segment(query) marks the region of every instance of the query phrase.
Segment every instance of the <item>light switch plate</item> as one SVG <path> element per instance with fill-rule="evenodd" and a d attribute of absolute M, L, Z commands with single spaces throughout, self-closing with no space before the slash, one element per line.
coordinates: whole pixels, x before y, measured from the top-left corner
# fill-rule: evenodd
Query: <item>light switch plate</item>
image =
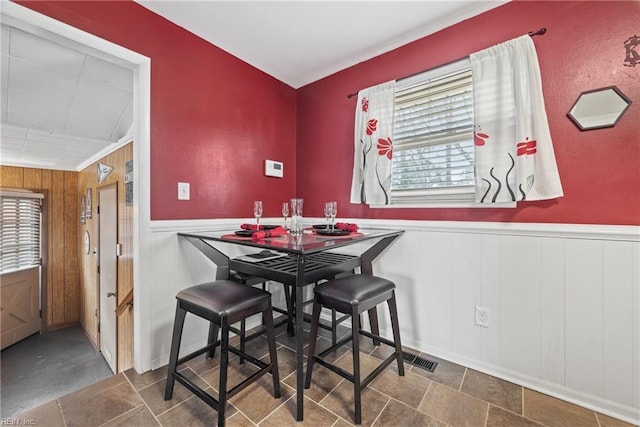
<path fill-rule="evenodd" d="M 178 182 L 178 200 L 190 200 L 190 183 Z"/>
<path fill-rule="evenodd" d="M 276 177 L 281 178 L 283 177 L 283 163 L 281 162 L 270 160 L 265 160 L 265 175 L 268 176 Z"/>

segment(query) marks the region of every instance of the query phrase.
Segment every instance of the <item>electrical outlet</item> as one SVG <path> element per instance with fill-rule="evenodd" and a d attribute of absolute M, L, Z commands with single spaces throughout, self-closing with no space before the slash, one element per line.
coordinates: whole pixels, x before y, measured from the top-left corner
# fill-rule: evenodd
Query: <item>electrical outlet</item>
<path fill-rule="evenodd" d="M 489 320 L 489 316 L 490 312 L 489 308 L 477 306 L 475 308 L 475 325 L 483 327 L 488 328 L 490 324 Z"/>

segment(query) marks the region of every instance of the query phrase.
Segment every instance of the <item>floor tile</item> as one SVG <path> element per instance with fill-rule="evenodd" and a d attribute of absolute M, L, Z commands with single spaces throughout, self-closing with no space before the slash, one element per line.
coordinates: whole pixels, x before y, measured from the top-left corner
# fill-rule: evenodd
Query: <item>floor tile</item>
<path fill-rule="evenodd" d="M 309 399 L 305 398 L 304 403 L 304 419 L 301 423 L 296 421 L 297 408 L 295 395 L 285 402 L 285 404 L 281 406 L 260 423 L 260 427 L 305 426 L 314 427 L 333 426 L 338 419 L 338 416 L 330 412 L 321 406 Z"/>
<path fill-rule="evenodd" d="M 596 413 L 599 422 L 601 427 L 633 427 L 633 425 L 617 419 L 608 416 L 600 413 Z M 640 425 L 640 420 L 638 420 L 638 425 Z"/>
<path fill-rule="evenodd" d="M 464 366 L 424 353 L 420 353 L 419 356 L 431 361 L 437 362 L 438 364 L 434 372 L 429 371 L 418 367 L 409 365 L 411 371 L 434 381 L 448 386 L 457 390 L 459 390 L 466 369 Z"/>
<path fill-rule="evenodd" d="M 415 409 L 419 406 L 432 381 L 406 370 L 404 376 L 399 376 L 396 370 L 387 368 L 369 385 L 384 394 L 386 394 L 395 399 Z"/>
<path fill-rule="evenodd" d="M 227 365 L 227 391 L 239 384 L 251 375 L 259 370 L 259 368 L 249 362 L 245 362 L 244 364 L 240 364 L 238 359 L 236 358 Z M 217 392 L 219 391 L 220 372 L 220 368 L 217 367 L 200 375 L 200 378 L 204 381 Z"/>
<path fill-rule="evenodd" d="M 522 387 L 500 379 L 471 369 L 467 369 L 460 391 L 464 392 L 520 415 L 522 415 Z"/>
<path fill-rule="evenodd" d="M 138 391 L 139 394 L 152 412 L 156 416 L 164 412 L 193 396 L 189 390 L 177 381 L 175 381 L 172 399 L 165 401 L 164 398 L 166 379 L 162 379 Z M 179 371 L 197 385 L 203 389 L 208 388 L 207 384 L 188 368 Z"/>
<path fill-rule="evenodd" d="M 131 368 L 125 371 L 124 374 L 136 390 L 139 390 L 161 380 L 166 379 L 167 373 L 167 366 L 165 366 L 160 368 L 140 374 L 135 371 L 135 369 Z"/>
<path fill-rule="evenodd" d="M 453 426 L 483 426 L 486 419 L 488 408 L 488 403 L 467 394 L 463 393 L 444 385 L 433 382 L 418 409 L 423 412 Z"/>
<path fill-rule="evenodd" d="M 310 388 L 304 390 L 304 396 L 316 402 L 319 402 L 327 396 L 338 384 L 344 380 L 342 377 L 319 364 L 314 364 L 313 373 Z M 297 381 L 296 375 L 289 375 L 283 382 L 296 391 Z"/>
<path fill-rule="evenodd" d="M 271 375 L 267 374 L 230 399 L 230 402 L 236 407 L 248 418 L 255 423 L 259 423 L 281 405 L 288 399 L 295 394 L 294 390 L 281 384 L 281 398 L 274 397 L 273 390 L 273 381 Z"/>
<path fill-rule="evenodd" d="M 490 406 L 486 424 L 487 427 L 538 427 L 542 425 L 540 424 L 514 413 L 492 405 Z"/>
<path fill-rule="evenodd" d="M 235 413 L 227 418 L 226 423 L 226 427 L 255 427 L 256 425 L 244 415 L 240 411 L 235 411 Z M 209 424 L 210 427 L 213 424 Z"/>
<path fill-rule="evenodd" d="M 564 401 L 524 388 L 524 416 L 528 418 L 551 427 L 558 426 L 565 426 L 598 427 L 598 423 L 595 413 L 592 411 Z"/>
<path fill-rule="evenodd" d="M 198 356 L 186 362 L 184 366 L 187 366 L 197 374 L 201 374 L 214 368 L 219 366 L 220 360 L 219 353 L 217 350 L 213 358 L 209 358 L 204 354 Z M 230 354 L 230 359 L 232 356 Z"/>
<path fill-rule="evenodd" d="M 3 418 L 3 421 L 11 419 L 14 420 L 20 420 L 20 424 L 16 425 L 32 425 L 39 426 L 39 425 L 51 427 L 63 427 L 65 426 L 58 400 L 57 399 L 38 407 L 9 418 Z M 10 425 L 8 421 L 7 422 L 3 422 L 3 424 Z"/>
<path fill-rule="evenodd" d="M 130 384 L 125 381 L 116 386 L 95 392 L 91 392 L 81 393 L 82 390 L 59 399 L 64 419 L 68 427 L 79 426 L 79 427 L 94 426 L 100 425 L 113 419 L 144 403 Z"/>
<path fill-rule="evenodd" d="M 321 405 L 351 423 L 355 422 L 354 391 L 353 384 L 347 381 L 343 381 L 329 394 L 320 402 Z M 370 426 L 376 419 L 382 411 L 389 400 L 389 397 L 368 386 L 363 390 L 361 395 L 362 417 L 362 426 Z"/>
<path fill-rule="evenodd" d="M 444 427 L 446 427 L 446 424 L 432 417 L 402 403 L 391 399 L 380 415 L 373 424 L 373 427 L 404 426 Z"/>
<path fill-rule="evenodd" d="M 195 395 L 190 395 L 192 396 L 157 417 L 160 422 L 163 426 L 209 426 L 217 424 L 218 412 L 211 407 Z M 227 403 L 225 416 L 230 417 L 237 411 L 233 406 Z M 211 388 L 206 388 L 205 392 L 215 395 Z"/>
<path fill-rule="evenodd" d="M 102 425 L 101 427 L 127 427 L 131 426 L 140 427 L 149 427 L 160 426 L 160 424 L 146 406 L 147 405 L 140 405 L 132 410 Z"/>

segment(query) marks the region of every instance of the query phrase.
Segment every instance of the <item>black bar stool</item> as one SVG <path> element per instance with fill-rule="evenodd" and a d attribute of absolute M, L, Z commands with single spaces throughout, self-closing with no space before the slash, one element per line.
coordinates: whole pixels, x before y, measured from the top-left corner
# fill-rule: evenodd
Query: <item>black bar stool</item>
<path fill-rule="evenodd" d="M 308 351 L 308 359 L 305 388 L 310 387 L 314 362 L 317 362 L 348 380 L 354 384 L 355 424 L 361 424 L 361 391 L 396 358 L 399 374 L 404 377 L 404 368 L 395 295 L 395 283 L 376 276 L 357 274 L 334 279 L 316 286 L 314 290 L 314 301 Z M 352 322 L 352 335 L 345 337 L 329 348 L 315 356 L 315 349 L 320 313 L 322 306 L 351 316 Z M 395 351 L 365 378 L 361 379 L 360 370 L 359 347 L 359 335 L 363 335 L 395 348 Z M 386 301 L 389 308 L 394 339 L 392 341 L 361 329 L 359 316 L 364 312 L 374 308 Z M 323 359 L 322 357 L 351 340 L 352 341 L 353 357 L 353 374 Z"/>
<path fill-rule="evenodd" d="M 218 426 L 225 426 L 225 408 L 227 400 L 267 373 L 271 373 L 273 378 L 274 396 L 280 398 L 280 389 L 273 318 L 270 293 L 261 289 L 243 285 L 229 280 L 219 280 L 182 289 L 176 296 L 177 302 L 164 400 L 171 400 L 175 379 L 218 412 Z M 230 325 L 261 312 L 265 321 L 270 357 L 270 362 L 266 363 L 229 345 L 229 335 Z M 205 352 L 212 356 L 216 345 L 220 345 L 220 378 L 218 400 L 206 392 L 176 370 L 179 365 Z M 211 324 L 207 346 L 179 359 L 178 359 L 184 322 L 187 312 L 208 320 Z M 227 368 L 229 351 L 256 365 L 260 369 L 231 389 L 227 391 Z M 221 339 L 217 341 L 218 329 L 221 329 Z"/>
<path fill-rule="evenodd" d="M 292 301 L 288 285 L 283 284 L 286 305 L 286 309 L 282 309 L 273 305 L 272 310 L 285 315 L 283 319 L 274 323 L 274 329 L 285 324 L 290 335 L 293 335 L 293 316 Z M 241 320 L 239 329 L 231 325 L 230 330 L 235 333 L 240 337 L 240 351 L 245 352 L 246 344 L 249 341 L 262 335 L 265 331 L 265 322 L 263 317 L 262 322 L 262 326 L 247 336 L 246 330 L 246 319 Z M 260 277 L 246 274 L 232 270 L 229 275 L 229 280 L 245 285 L 252 286 L 261 285 L 263 290 L 267 291 L 267 284 L 268 280 Z M 242 365 L 245 361 L 241 356 L 240 362 Z M 209 357 L 214 357 L 211 353 Z"/>

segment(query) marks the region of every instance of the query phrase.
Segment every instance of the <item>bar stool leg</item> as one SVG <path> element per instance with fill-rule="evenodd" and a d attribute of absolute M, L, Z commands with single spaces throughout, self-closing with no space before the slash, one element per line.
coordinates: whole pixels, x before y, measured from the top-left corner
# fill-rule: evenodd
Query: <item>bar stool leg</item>
<path fill-rule="evenodd" d="M 377 311 L 377 307 L 374 307 L 369 310 L 368 309 L 368 314 L 370 322 L 371 333 L 378 336 L 380 335 L 379 328 L 379 324 Z M 380 346 L 380 341 L 374 338 L 372 343 L 376 346 Z"/>
<path fill-rule="evenodd" d="M 310 388 L 312 373 L 314 362 L 314 357 L 318 330 L 320 313 L 322 308 L 321 304 L 314 300 L 312 315 L 312 322 L 310 327 L 308 352 L 307 367 L 305 386 L 306 389 Z"/>
<path fill-rule="evenodd" d="M 293 302 L 290 289 L 288 284 L 283 284 L 284 292 L 285 296 L 285 300 L 287 311 L 287 316 L 288 320 L 287 327 L 287 331 L 289 336 L 294 336 L 294 328 L 293 315 L 294 317 L 293 308 Z"/>
<path fill-rule="evenodd" d="M 361 424 L 361 394 L 362 390 L 361 385 L 360 362 L 359 351 L 359 316 L 357 312 L 357 307 L 352 307 L 352 339 L 353 361 L 354 389 L 355 417 L 355 424 Z"/>
<path fill-rule="evenodd" d="M 219 376 L 219 387 L 218 410 L 218 426 L 225 426 L 225 415 L 227 388 L 228 351 L 229 331 L 228 319 L 221 319 L 222 326 L 221 328 L 222 332 L 221 337 L 221 356 Z"/>
<path fill-rule="evenodd" d="M 164 401 L 172 399 L 173 390 L 175 381 L 175 375 L 179 353 L 184 322 L 186 315 L 186 311 L 182 309 L 178 305 L 176 309 L 170 352 L 170 358 L 168 368 L 167 379 L 165 389 Z"/>
<path fill-rule="evenodd" d="M 274 391 L 274 398 L 280 398 L 281 396 L 279 374 L 275 336 L 275 331 L 271 304 L 270 303 L 268 309 L 263 312 L 263 317 L 265 321 L 270 357 L 271 371 L 273 379 Z"/>
<path fill-rule="evenodd" d="M 397 359 L 398 371 L 400 376 L 404 376 L 404 370 L 403 355 L 400 336 L 398 316 L 395 296 L 395 292 L 393 292 L 391 298 L 387 301 L 390 313 L 392 328 L 394 339 L 395 347 L 397 354 Z"/>
<path fill-rule="evenodd" d="M 244 320 L 241 320 L 240 331 L 240 351 L 244 353 L 245 352 L 246 344 L 246 319 L 242 319 Z M 244 359 L 241 355 L 239 362 L 240 364 L 244 364 Z"/>
<path fill-rule="evenodd" d="M 209 345 L 214 344 L 217 340 L 219 328 L 219 326 L 213 322 L 210 322 L 208 336 L 208 340 L 207 345 Z M 206 356 L 209 360 L 215 357 L 215 346 L 210 350 L 208 351 Z"/>

